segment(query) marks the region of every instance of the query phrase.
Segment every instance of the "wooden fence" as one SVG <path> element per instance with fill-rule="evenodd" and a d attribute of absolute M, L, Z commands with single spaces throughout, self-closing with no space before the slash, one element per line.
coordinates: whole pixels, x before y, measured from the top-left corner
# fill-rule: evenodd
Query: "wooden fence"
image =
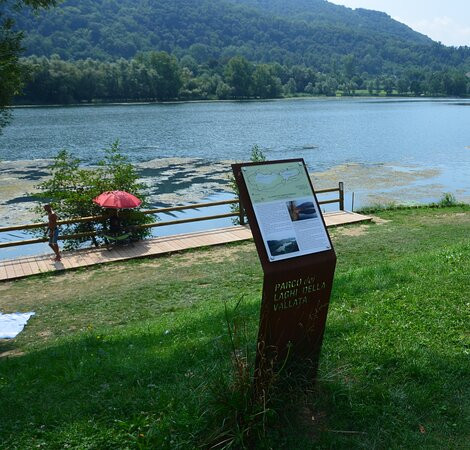
<path fill-rule="evenodd" d="M 238 212 L 233 212 L 221 214 L 157 222 L 135 226 L 134 229 L 140 229 L 151 228 L 196 222 L 226 218 L 237 217 L 241 225 L 246 223 L 243 206 L 238 199 L 223 201 L 204 203 L 145 210 L 141 213 L 155 215 L 193 209 L 199 209 L 218 206 L 239 204 Z M 341 181 L 336 188 L 317 190 L 315 194 L 322 194 L 338 192 L 338 198 L 327 200 L 319 201 L 320 205 L 339 203 L 339 210 L 344 210 L 344 186 Z M 43 228 L 47 228 L 48 223 L 36 223 L 21 225 L 4 227 L 0 227 L 0 233 L 15 231 L 25 231 Z M 109 215 L 102 215 L 98 216 L 82 217 L 78 218 L 58 221 L 57 224 L 61 225 L 77 223 L 98 222 L 109 219 Z M 34 239 L 25 239 L 20 241 L 4 242 L 0 242 L 0 249 L 2 248 L 33 244 L 47 242 L 49 238 L 38 238 Z M 93 231 L 75 234 L 59 236 L 59 240 L 63 240 L 87 237 L 93 237 L 97 235 L 97 231 Z"/>

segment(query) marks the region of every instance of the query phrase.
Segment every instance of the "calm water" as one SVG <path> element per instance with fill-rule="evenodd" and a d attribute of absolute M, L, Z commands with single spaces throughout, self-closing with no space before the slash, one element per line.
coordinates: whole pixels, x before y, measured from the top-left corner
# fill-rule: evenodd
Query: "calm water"
<path fill-rule="evenodd" d="M 42 160 L 52 158 L 61 149 L 66 148 L 90 165 L 102 155 L 101 150 L 119 138 L 123 150 L 135 163 L 143 163 L 142 176 L 148 176 L 155 205 L 172 203 L 158 200 L 160 196 L 197 186 L 201 187 L 191 200 L 226 197 L 223 175 L 215 178 L 204 189 L 204 182 L 210 179 L 208 172 L 201 172 L 201 167 L 211 168 L 210 163 L 228 160 L 244 161 L 249 158 L 251 145 L 258 144 L 270 160 L 302 156 L 312 172 L 324 173 L 324 184 L 331 186 L 338 181 L 345 181 L 348 194 L 346 204 L 350 209 L 351 192 L 356 191 L 356 206 L 387 199 L 403 202 L 420 202 L 437 200 L 444 192 L 452 192 L 460 199 L 470 202 L 470 101 L 444 100 L 432 101 L 427 100 L 307 99 L 278 101 L 193 103 L 166 104 L 19 108 L 14 111 L 13 120 L 0 137 L 0 161 Z M 145 166 L 146 162 L 174 157 L 187 159 L 192 170 L 176 172 L 162 179 L 163 167 Z M 28 198 L 8 197 L 0 177 L 0 208 L 18 205 Z M 42 173 L 30 168 L 18 178 L 30 181 Z M 199 223 L 199 227 L 220 225 Z"/>
<path fill-rule="evenodd" d="M 385 162 L 462 168 L 462 163 L 467 169 L 470 163 L 466 146 L 470 146 L 470 103 L 448 100 L 433 101 L 361 100 L 289 100 L 265 102 L 232 102 L 144 105 L 25 108 L 15 110 L 13 122 L 0 138 L 0 159 L 8 160 L 52 158 L 63 147 L 87 161 L 94 162 L 98 151 L 117 139 L 121 141 L 123 149 L 135 162 L 165 157 L 194 157 L 212 160 L 231 159 L 244 160 L 255 143 L 264 149 L 270 159 L 297 156 L 305 158 L 312 170 L 322 170 L 345 162 L 370 163 Z M 303 148 L 317 145 L 315 150 Z"/>

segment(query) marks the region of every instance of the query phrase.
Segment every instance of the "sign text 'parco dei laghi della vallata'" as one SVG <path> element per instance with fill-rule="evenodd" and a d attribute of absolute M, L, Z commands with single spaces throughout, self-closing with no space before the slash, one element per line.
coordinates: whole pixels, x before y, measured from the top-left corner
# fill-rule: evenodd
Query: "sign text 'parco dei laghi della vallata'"
<path fill-rule="evenodd" d="M 246 212 L 263 269 L 264 279 L 255 376 L 260 377 L 264 364 L 274 365 L 293 362 L 310 360 L 315 375 L 322 342 L 336 263 L 336 256 L 303 159 L 289 160 L 232 165 L 241 200 Z"/>

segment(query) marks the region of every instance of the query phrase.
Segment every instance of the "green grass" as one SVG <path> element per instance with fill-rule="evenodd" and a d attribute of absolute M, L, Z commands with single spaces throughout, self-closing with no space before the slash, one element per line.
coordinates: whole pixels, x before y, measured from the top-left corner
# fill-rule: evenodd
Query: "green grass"
<path fill-rule="evenodd" d="M 467 449 L 470 438 L 470 350 L 469 346 L 470 274 L 470 207 L 457 206 L 448 208 L 422 208 L 378 212 L 381 222 L 332 230 L 338 264 L 320 363 L 318 382 L 313 388 L 297 377 L 283 377 L 268 399 L 268 414 L 257 414 L 235 387 L 238 380 L 234 377 L 224 307 L 225 300 L 232 307 L 243 296 L 238 312 L 246 326 L 241 338 L 246 341 L 249 360 L 253 359 L 259 315 L 262 274 L 253 243 L 245 243 L 52 276 L 43 276 L 0 285 L 0 309 L 4 312 L 35 310 L 37 314 L 16 340 L 0 342 L 0 353 L 8 352 L 15 356 L 0 358 L 0 448 L 15 449 L 201 448 L 220 441 L 222 436 L 236 448 L 356 448 Z"/>

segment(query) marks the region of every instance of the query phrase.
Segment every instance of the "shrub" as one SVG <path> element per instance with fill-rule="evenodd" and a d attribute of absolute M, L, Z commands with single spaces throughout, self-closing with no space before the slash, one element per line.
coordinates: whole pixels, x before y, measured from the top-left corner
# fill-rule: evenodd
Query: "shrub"
<path fill-rule="evenodd" d="M 258 145 L 254 144 L 251 149 L 251 153 L 250 162 L 262 162 L 266 161 L 266 157 Z M 229 185 L 231 189 L 238 198 L 239 194 L 238 186 L 235 179 L 233 175 L 229 175 Z M 239 208 L 239 204 L 232 204 L 231 207 L 231 212 L 239 214 L 240 210 Z M 232 221 L 234 225 L 240 225 L 240 218 L 233 218 Z"/>
<path fill-rule="evenodd" d="M 61 150 L 54 159 L 51 169 L 51 177 L 39 185 L 40 192 L 34 196 L 44 202 L 50 203 L 57 214 L 60 220 L 64 220 L 90 216 L 103 215 L 107 217 L 113 214 L 115 210 L 106 210 L 95 204 L 92 199 L 105 191 L 120 190 L 126 191 L 136 196 L 142 200 L 142 208 L 146 203 L 145 186 L 138 182 L 138 175 L 135 168 L 126 157 L 121 154 L 119 141 L 115 141 L 110 147 L 104 150 L 104 158 L 94 167 L 81 167 L 81 159 L 74 157 L 68 150 Z M 108 219 L 104 218 L 100 223 L 89 222 L 61 225 L 61 234 L 74 234 L 95 231 L 101 232 L 106 226 Z M 133 226 L 148 223 L 154 219 L 141 213 L 140 208 L 125 210 L 118 212 L 124 226 Z M 82 237 L 71 239 L 65 241 L 65 248 L 69 249 L 78 247 L 81 243 L 92 240 L 95 245 L 100 245 L 102 238 L 98 237 Z M 136 231 L 136 237 L 143 238 L 149 234 L 148 229 Z M 42 205 L 35 207 L 35 212 L 43 218 L 44 214 Z"/>
<path fill-rule="evenodd" d="M 454 194 L 450 193 L 444 193 L 441 198 L 437 204 L 437 206 L 444 207 L 456 206 L 458 203 Z"/>

